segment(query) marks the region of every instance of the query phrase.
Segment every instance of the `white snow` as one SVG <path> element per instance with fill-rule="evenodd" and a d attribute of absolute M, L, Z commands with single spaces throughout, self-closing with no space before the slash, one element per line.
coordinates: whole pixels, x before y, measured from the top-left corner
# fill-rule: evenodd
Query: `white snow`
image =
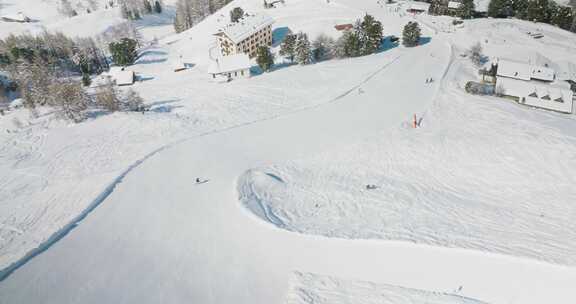
<path fill-rule="evenodd" d="M 346 280 L 339 278 L 309 273 L 295 272 L 291 280 L 290 289 L 286 303 L 289 304 L 337 304 L 341 303 L 374 304 L 388 303 L 399 304 L 485 304 L 487 303 L 457 295 L 461 286 L 457 287 L 453 294 L 425 291 L 388 285 L 362 281 Z"/>
<path fill-rule="evenodd" d="M 208 70 L 209 74 L 214 74 L 227 73 L 237 71 L 250 69 L 251 65 L 248 55 L 241 53 L 242 54 L 237 54 L 226 56 L 222 56 L 216 59 L 210 66 Z"/>
<path fill-rule="evenodd" d="M 412 116 L 407 116 L 403 125 L 354 144 L 344 146 L 298 160 L 249 170 L 239 181 L 240 198 L 247 207 L 261 218 L 287 230 L 333 237 L 399 240 L 451 247 L 460 247 L 527 257 L 576 266 L 576 227 L 573 220 L 576 213 L 575 163 L 576 139 L 576 116 L 550 113 L 515 104 L 505 99 L 474 97 L 462 90 L 467 80 L 477 80 L 477 71 L 465 57 L 457 56 L 444 79 L 433 77 L 442 84 L 436 100 L 425 112 L 414 112 L 422 122 L 422 128 L 415 130 L 411 128 Z M 517 59 L 525 54 L 557 52 L 555 59 L 576 62 L 574 45 L 568 48 L 543 49 L 538 45 L 516 44 L 516 38 L 503 29 L 529 25 L 519 21 L 477 21 L 467 23 L 468 30 L 449 35 L 456 54 L 463 54 L 474 41 L 468 37 L 472 27 L 488 55 L 496 58 L 516 51 Z M 563 34 L 566 40 L 574 42 L 574 35 L 557 30 L 547 34 L 548 37 Z M 387 92 L 379 98 L 405 97 L 415 93 L 391 94 Z M 499 32 L 479 30 L 489 24 L 496 25 Z M 557 109 L 567 113 L 572 103 L 571 99 Z M 365 88 L 366 94 L 377 90 L 375 86 Z M 402 88 L 403 77 L 398 77 L 396 84 Z M 376 185 L 378 189 L 368 190 L 366 185 Z M 423 90 L 421 95 L 411 98 L 427 98 Z M 526 66 L 526 75 L 530 78 L 530 67 Z M 425 62 L 414 62 L 423 69 Z"/>
<path fill-rule="evenodd" d="M 492 303 L 561 303 L 575 297 L 576 269 L 516 257 L 520 255 L 567 264 L 573 263 L 574 211 L 568 203 L 573 200 L 573 118 L 522 107 L 500 99 L 477 98 L 462 94 L 463 82 L 478 76 L 461 58 L 447 70 L 448 64 L 478 40 L 490 57 L 505 57 L 547 64 L 565 78 L 576 75 L 574 36 L 550 26 L 511 20 L 466 20 L 463 30 L 450 27 L 451 18 L 418 16 L 428 43 L 415 48 L 396 47 L 371 56 L 325 62 L 308 66 L 280 66 L 272 72 L 225 84 L 210 83 L 206 76 L 213 35 L 232 7 L 241 6 L 246 12 L 263 12 L 261 0 L 238 0 L 185 33 L 172 35 L 168 15 L 138 22 L 146 39 L 160 37 L 159 44 L 146 47 L 134 68 L 143 80 L 133 86 L 152 108 L 150 113 L 96 113 L 84 123 L 67 125 L 42 108 L 39 118 L 30 118 L 24 110 L 13 111 L 0 119 L 0 267 L 9 271 L 0 273 L 0 300 L 10 303 L 284 303 L 294 269 L 389 287 L 415 301 L 420 293 L 449 293 L 464 285 L 462 296 Z M 286 5 L 266 11 L 275 21 L 276 37 L 288 31 L 336 35 L 333 25 L 349 22 L 369 12 L 383 22 L 386 34 L 398 35 L 405 24 L 413 18 L 390 7 L 368 0 L 286 0 Z M 397 225 L 395 233 L 412 233 L 410 241 L 480 250 L 435 247 L 401 241 L 332 239 L 286 232 L 262 221 L 238 203 L 237 187 L 246 195 L 257 193 L 260 206 L 282 207 L 286 214 L 270 208 L 278 219 L 314 234 L 325 234 L 325 228 L 334 226 L 334 236 L 362 232 L 381 239 L 382 229 Z M 25 27 L 0 28 L 0 35 L 21 31 L 60 28 L 90 36 L 115 23 L 118 14 L 105 12 L 93 31 L 84 15 L 60 22 L 50 1 L 37 4 L 49 8 L 43 16 L 32 11 L 33 0 L 8 2 L 31 7 L 23 12 L 40 21 Z M 291 206 L 271 205 L 286 188 L 308 184 L 317 186 L 307 192 L 293 191 L 286 203 L 303 207 L 290 215 Z M 406 128 L 413 113 L 420 113 L 428 107 L 421 130 Z M 366 182 L 386 186 L 388 191 L 364 192 Z M 175 74 L 172 64 L 180 58 L 190 68 Z M 316 201 L 333 217 L 317 218 Z M 537 30 L 546 35 L 537 41 L 524 33 Z M 393 210 L 382 209 L 382 196 L 392 202 Z M 261 168 L 260 173 L 238 177 L 251 168 Z M 286 163 L 304 166 L 275 166 L 277 175 L 267 166 Z M 363 138 L 371 138 L 373 143 L 350 145 Z M 369 195 L 368 204 L 357 204 L 362 195 Z M 437 81 L 425 87 L 425 78 L 432 77 Z M 328 162 L 334 171 L 323 177 Z M 303 158 L 315 154 L 316 164 Z M 300 222 L 284 221 L 288 214 Z M 467 208 L 453 208 L 464 200 Z M 208 180 L 196 186 L 195 178 Z M 448 71 L 447 81 L 440 81 Z"/>

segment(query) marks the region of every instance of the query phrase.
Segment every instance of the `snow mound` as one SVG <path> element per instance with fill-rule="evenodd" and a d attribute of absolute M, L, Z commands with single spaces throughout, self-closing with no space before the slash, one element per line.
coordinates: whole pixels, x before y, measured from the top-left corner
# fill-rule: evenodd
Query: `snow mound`
<path fill-rule="evenodd" d="M 332 304 L 345 303 L 370 304 L 383 303 L 406 304 L 479 304 L 486 303 L 477 300 L 464 297 L 456 294 L 452 294 L 426 291 L 370 282 L 346 280 L 339 278 L 309 273 L 295 272 L 292 279 L 289 293 L 286 302 L 288 304 L 319 304 L 328 303 Z"/>

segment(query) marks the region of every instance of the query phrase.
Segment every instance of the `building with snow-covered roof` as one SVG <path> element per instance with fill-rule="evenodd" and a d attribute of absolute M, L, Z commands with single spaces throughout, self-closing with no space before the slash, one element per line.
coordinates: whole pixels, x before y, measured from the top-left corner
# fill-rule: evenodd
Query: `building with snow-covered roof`
<path fill-rule="evenodd" d="M 453 1 L 448 1 L 448 9 L 451 10 L 455 10 L 459 9 L 462 5 L 462 3 L 461 2 Z"/>
<path fill-rule="evenodd" d="M 134 84 L 135 80 L 136 80 L 135 73 L 132 71 L 126 70 L 126 68 L 124 67 L 111 67 L 108 73 L 107 74 L 117 86 L 125 86 Z"/>
<path fill-rule="evenodd" d="M 510 78 L 527 81 L 532 80 L 548 81 L 549 82 L 554 81 L 555 77 L 555 71 L 550 68 L 542 66 L 531 65 L 526 63 L 518 62 L 510 60 L 500 60 L 498 63 L 497 76 Z"/>
<path fill-rule="evenodd" d="M 521 104 L 552 110 L 565 113 L 573 113 L 574 93 L 571 89 L 569 83 L 561 81 L 555 81 L 555 71 L 547 66 L 540 66 L 508 60 L 499 60 L 497 67 L 496 87 L 500 95 L 509 96 Z"/>
<path fill-rule="evenodd" d="M 250 77 L 250 70 L 251 66 L 250 59 L 247 54 L 241 53 L 227 56 L 218 57 L 211 65 L 208 70 L 208 73 L 215 79 L 223 77 L 229 80 L 240 78 L 246 78 Z"/>
<path fill-rule="evenodd" d="M 215 35 L 217 38 L 218 45 L 222 55 L 225 56 L 242 53 L 248 54 L 251 57 L 255 57 L 259 46 L 272 46 L 272 25 L 274 21 L 271 17 L 263 14 L 258 14 L 256 15 L 247 15 L 245 16 L 237 22 L 229 23 L 218 31 Z"/>
<path fill-rule="evenodd" d="M 498 77 L 496 84 L 497 90 L 502 95 L 514 98 L 518 103 L 530 106 L 566 113 L 573 113 L 574 93 L 570 89 L 569 84 L 563 85 L 560 83 L 553 83 L 549 84 L 540 82 L 522 80 L 503 77 Z"/>

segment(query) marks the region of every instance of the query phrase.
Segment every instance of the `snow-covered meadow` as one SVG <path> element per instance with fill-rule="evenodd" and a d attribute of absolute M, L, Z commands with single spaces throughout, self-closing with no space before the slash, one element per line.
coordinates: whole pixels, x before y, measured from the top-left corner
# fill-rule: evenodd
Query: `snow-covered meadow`
<path fill-rule="evenodd" d="M 21 258 L 97 205 L 102 194 L 108 192 L 118 176 L 159 149 L 193 137 L 274 117 L 325 103 L 346 92 L 398 57 L 403 50 L 399 48 L 363 58 L 329 61 L 309 66 L 286 66 L 279 58 L 279 67 L 273 72 L 225 84 L 211 82 L 206 72 L 210 63 L 209 50 L 212 45 L 214 31 L 223 23 L 230 7 L 241 6 L 247 11 L 257 12 L 262 10 L 260 1 L 245 0 L 236 2 L 188 31 L 175 35 L 164 17 L 145 16 L 137 25 L 146 41 L 158 38 L 158 43 L 143 48 L 139 60 L 131 68 L 144 80 L 131 87 L 142 95 L 152 110 L 144 115 L 137 113 L 98 114 L 82 123 L 70 124 L 59 120 L 47 110 L 35 119 L 24 109 L 13 111 L 0 118 L 0 186 L 0 268 L 4 268 Z M 328 5 L 320 1 L 293 0 L 285 7 L 268 11 L 276 20 L 274 27 L 280 35 L 289 29 L 295 32 L 303 30 L 314 36 L 323 33 L 337 35 L 333 24 L 352 21 L 363 14 L 360 10 L 335 3 Z M 52 5 L 52 10 L 39 11 L 30 17 L 45 21 L 28 24 L 8 24 L 17 27 L 27 27 L 21 31 L 40 32 L 36 27 L 41 25 L 50 30 L 62 30 L 69 35 L 96 35 L 108 27 L 123 21 L 115 10 L 104 10 L 71 18 L 58 17 L 52 2 L 48 1 L 42 5 Z M 36 11 L 31 9 L 33 1 L 9 2 L 10 11 Z M 175 74 L 173 68 L 180 58 L 192 68 Z M 93 20 L 98 14 L 105 15 L 95 28 Z M 390 30 L 399 31 L 400 23 L 393 21 Z M 14 28 L 0 34 L 18 33 Z M 174 10 L 168 5 L 165 11 L 169 14 Z"/>
<path fill-rule="evenodd" d="M 370 282 L 347 280 L 340 278 L 310 273 L 295 272 L 291 280 L 290 287 L 286 302 L 288 304 L 304 304 L 308 303 L 323 304 L 357 303 L 362 304 L 392 303 L 397 304 L 485 304 L 487 303 L 457 295 L 462 290 L 461 286 L 456 288 L 452 293 L 445 293 L 425 291 Z"/>
<path fill-rule="evenodd" d="M 576 41 L 574 35 L 549 26 L 518 21 L 477 20 L 465 23 L 465 27 L 450 35 L 455 55 L 449 71 L 441 81 L 441 91 L 426 111 L 416 114 L 421 123 L 421 128 L 412 129 L 410 117 L 395 128 L 372 135 L 355 143 L 301 159 L 248 171 L 239 181 L 240 195 L 246 206 L 265 220 L 290 231 L 346 238 L 373 238 L 406 241 L 451 247 L 460 247 L 527 257 L 563 264 L 576 265 L 576 187 L 576 116 L 556 113 L 520 106 L 504 99 L 472 96 L 464 92 L 465 82 L 479 77 L 467 58 L 461 56 L 474 41 L 481 42 L 487 56 L 494 58 L 511 58 L 549 65 L 557 70 L 560 79 L 573 79 L 576 60 Z M 545 40 L 539 41 L 524 35 L 529 30 L 545 32 Z M 439 26 L 440 21 L 426 19 L 426 24 Z"/>

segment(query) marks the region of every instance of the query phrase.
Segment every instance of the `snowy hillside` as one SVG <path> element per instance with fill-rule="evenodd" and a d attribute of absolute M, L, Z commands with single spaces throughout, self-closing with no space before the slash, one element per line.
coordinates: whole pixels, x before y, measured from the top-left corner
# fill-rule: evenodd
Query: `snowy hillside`
<path fill-rule="evenodd" d="M 158 149 L 193 137 L 252 122 L 271 118 L 331 101 L 357 85 L 398 57 L 403 50 L 395 49 L 377 55 L 354 59 L 329 61 L 305 67 L 291 66 L 245 80 L 224 84 L 211 82 L 206 72 L 210 63 L 208 51 L 213 42 L 213 32 L 224 19 L 217 13 L 187 32 L 160 39 L 160 44 L 143 49 L 141 58 L 130 68 L 146 80 L 133 86 L 152 108 L 147 114 L 119 114 L 98 116 L 76 125 L 70 125 L 57 119 L 48 113 L 36 119 L 24 110 L 14 111 L 0 119 L 0 126 L 5 132 L 0 133 L 0 182 L 2 186 L 0 200 L 0 254 L 0 268 L 9 265 L 47 240 L 100 202 L 100 194 L 106 191 L 119 175 Z M 324 32 L 335 35 L 334 24 L 353 20 L 362 14 L 360 10 L 333 3 L 329 5 L 321 1 L 292 0 L 285 8 L 268 11 L 277 20 L 274 26 L 280 34 L 288 28 L 294 31 L 305 30 L 311 33 Z M 234 2 L 247 10 L 262 11 L 260 0 Z M 175 74 L 172 69 L 180 56 L 194 68 Z M 69 19 L 78 21 L 78 27 L 70 27 L 84 33 L 89 25 L 80 16 Z M 389 30 L 396 33 L 402 25 L 396 19 L 390 19 Z M 153 34 L 156 27 L 154 23 L 142 30 Z M 227 16 L 230 5 L 221 14 Z"/>
<path fill-rule="evenodd" d="M 286 303 L 289 304 L 304 304 L 308 303 L 323 304 L 342 304 L 346 303 L 369 304 L 391 303 L 398 304 L 483 304 L 483 302 L 457 295 L 459 286 L 454 292 L 457 294 L 430 292 L 424 291 L 368 282 L 343 280 L 343 279 L 309 273 L 304 273 L 296 272 L 292 278 L 290 290 Z"/>
<path fill-rule="evenodd" d="M 473 96 L 464 92 L 466 82 L 480 77 L 467 56 L 469 47 L 480 42 L 488 61 L 507 58 L 553 67 L 561 80 L 576 79 L 576 35 L 548 25 L 515 20 L 493 19 L 470 20 L 456 27 L 450 17 L 407 14 L 412 1 L 340 0 L 287 0 L 276 8 L 263 10 L 262 0 L 237 0 L 188 30 L 175 35 L 172 24 L 175 0 L 169 0 L 161 15 L 147 15 L 135 23 L 143 38 L 136 63 L 128 67 L 139 79 L 131 88 L 142 96 L 150 111 L 120 112 L 92 111 L 87 119 L 76 124 L 60 120 L 51 108 L 40 108 L 37 118 L 21 107 L 0 115 L 0 303 L 348 303 L 521 304 L 561 303 L 576 297 L 572 282 L 576 281 L 576 187 L 576 117 L 528 108 L 502 98 Z M 280 41 L 289 32 L 305 31 L 312 39 L 323 33 L 336 38 L 342 35 L 334 25 L 351 23 L 368 13 L 382 22 L 384 35 L 401 37 L 404 25 L 415 20 L 422 26 L 421 44 L 410 48 L 388 42 L 375 54 L 354 58 L 334 59 L 308 65 L 293 65 L 278 55 Z M 252 77 L 224 83 L 213 81 L 207 73 L 214 48 L 214 33 L 227 22 L 232 8 L 241 7 L 248 13 L 264 12 L 272 17 L 276 67 L 264 74 L 252 59 Z M 0 37 L 22 32 L 61 31 L 71 36 L 95 36 L 124 21 L 116 9 L 101 9 L 69 18 L 60 16 L 55 0 L 5 0 L 1 15 L 25 12 L 35 23 L 0 23 Z M 419 129 L 410 128 L 413 113 L 423 120 Z M 187 69 L 175 73 L 174 68 L 183 62 Z M 527 34 L 536 32 L 544 36 L 538 40 Z"/>
<path fill-rule="evenodd" d="M 348 238 L 377 238 L 407 241 L 452 247 L 470 248 L 533 258 L 576 266 L 576 229 L 574 225 L 576 194 L 575 181 L 576 117 L 523 107 L 500 99 L 476 97 L 466 94 L 463 89 L 465 82 L 478 77 L 468 59 L 456 56 L 449 71 L 442 81 L 440 94 L 425 113 L 416 113 L 422 120 L 422 127 L 415 130 L 410 127 L 410 118 L 393 130 L 383 132 L 352 145 L 344 146 L 311 157 L 249 171 L 240 179 L 239 190 L 246 206 L 264 219 L 290 231 Z M 534 25 L 517 21 L 492 21 L 476 20 L 452 35 L 456 55 L 463 54 L 468 46 L 476 40 L 482 42 L 487 54 L 494 58 L 509 58 L 550 64 L 558 69 L 559 77 L 574 78 L 576 44 L 575 35 L 546 26 L 538 25 L 538 30 L 545 33 L 546 40 L 538 41 L 520 33 L 534 29 Z M 367 189 L 366 185 L 374 185 L 377 189 Z"/>

